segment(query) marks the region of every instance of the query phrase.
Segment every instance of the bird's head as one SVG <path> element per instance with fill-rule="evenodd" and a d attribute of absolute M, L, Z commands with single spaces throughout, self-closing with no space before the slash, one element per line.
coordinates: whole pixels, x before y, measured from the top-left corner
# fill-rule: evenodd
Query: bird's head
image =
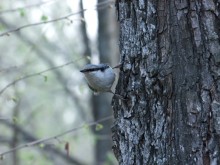
<path fill-rule="evenodd" d="M 89 64 L 85 65 L 83 69 L 79 71 L 85 74 L 87 73 L 100 71 L 104 72 L 107 68 L 110 68 L 110 66 L 106 64 L 98 64 L 96 65 L 92 64 Z"/>

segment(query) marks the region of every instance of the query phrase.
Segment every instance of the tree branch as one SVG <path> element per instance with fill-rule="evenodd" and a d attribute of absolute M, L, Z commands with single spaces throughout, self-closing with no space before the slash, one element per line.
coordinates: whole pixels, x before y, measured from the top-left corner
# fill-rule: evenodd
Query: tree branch
<path fill-rule="evenodd" d="M 82 10 L 81 10 L 77 12 L 72 13 L 65 16 L 50 20 L 46 21 L 39 22 L 31 24 L 24 25 L 8 31 L 4 32 L 0 34 L 0 37 L 5 36 L 9 36 L 9 34 L 13 32 L 20 31 L 22 29 L 29 27 L 36 26 L 44 24 L 51 23 L 67 19 L 70 19 L 68 18 L 74 15 L 81 14 L 79 13 L 84 12 L 90 9 L 84 9 Z M 100 3 L 95 6 L 95 9 L 102 9 L 108 7 L 109 4 L 115 2 L 112 0 L 108 0 L 110 1 L 105 1 Z"/>
<path fill-rule="evenodd" d="M 24 76 L 15 80 L 7 85 L 2 89 L 0 91 L 0 95 L 2 95 L 6 89 L 22 80 L 30 78 L 36 76 L 38 76 L 46 72 L 47 72 L 57 69 L 64 67 L 80 60 L 84 59 L 86 57 L 81 57 L 83 58 L 80 58 L 75 61 L 71 61 L 61 65 L 49 68 L 45 70 L 35 73 Z"/>
<path fill-rule="evenodd" d="M 48 153 L 52 154 L 61 158 L 67 162 L 71 164 L 78 165 L 84 165 L 84 164 L 80 162 L 71 156 L 67 156 L 66 153 L 58 149 L 53 147 L 49 144 L 45 144 L 44 147 L 39 147 L 36 149 L 42 150 L 46 153 Z M 31 141 L 35 141 L 37 138 L 21 128 L 21 127 L 14 125 L 10 123 L 3 123 L 10 127 L 12 127 L 18 130 L 18 133 L 22 135 L 23 136 L 22 140 L 20 137 L 19 140 L 19 141 L 23 141 L 26 142 Z M 5 136 L 0 136 L 0 143 L 8 143 L 10 145 L 12 142 L 9 137 Z M 0 157 L 0 158 L 4 158 L 5 157 Z"/>
<path fill-rule="evenodd" d="M 64 90 L 68 95 L 76 106 L 79 107 L 77 110 L 81 117 L 85 120 L 85 116 L 86 116 L 85 112 L 81 110 L 78 109 L 83 106 L 81 106 L 79 101 L 77 97 L 75 95 L 74 96 L 72 92 L 68 87 L 66 81 L 66 79 L 60 71 L 55 69 L 56 70 L 53 70 L 56 77 L 58 81 L 62 86 Z M 17 35 L 21 41 L 25 42 L 25 43 L 30 45 L 35 48 L 36 49 L 34 49 L 38 56 L 39 57 L 48 65 L 52 68 L 55 67 L 53 62 L 52 59 L 47 56 L 46 53 L 44 53 L 43 49 L 38 47 L 32 40 L 32 39 L 28 37 L 23 34 L 19 33 L 15 33 L 15 35 Z M 11 27 L 12 26 L 5 21 L 0 18 L 0 22 L 6 26 L 9 27 Z"/>
<path fill-rule="evenodd" d="M 51 140 L 58 140 L 58 138 L 63 136 L 69 134 L 86 127 L 90 127 L 94 125 L 98 124 L 111 119 L 113 118 L 113 116 L 109 116 L 104 118 L 103 118 L 99 120 L 91 122 L 89 122 L 86 124 L 82 124 L 81 126 L 74 128 L 71 129 L 61 133 L 54 136 L 37 140 L 32 136 L 31 135 L 26 133 L 23 129 L 18 126 L 15 125 L 6 120 L 0 120 L 0 123 L 2 123 L 8 126 L 13 127 L 14 127 L 19 130 L 19 132 L 23 134 L 27 134 L 26 138 L 29 140 L 33 140 L 34 141 L 24 144 L 22 144 L 16 147 L 4 152 L 0 153 L 0 157 L 2 157 L 10 153 L 16 151 L 14 150 L 19 150 L 25 148 L 30 147 L 43 143 L 47 142 Z M 47 148 L 51 150 L 54 149 L 50 146 L 48 144 L 46 148 Z M 77 163 L 80 164 L 82 163 Z"/>
<path fill-rule="evenodd" d="M 32 4 L 25 6 L 12 9 L 4 10 L 0 12 L 0 15 L 8 13 L 15 12 L 25 9 L 36 7 L 37 7 L 53 2 L 58 0 L 49 0 L 47 1 L 38 3 Z"/>

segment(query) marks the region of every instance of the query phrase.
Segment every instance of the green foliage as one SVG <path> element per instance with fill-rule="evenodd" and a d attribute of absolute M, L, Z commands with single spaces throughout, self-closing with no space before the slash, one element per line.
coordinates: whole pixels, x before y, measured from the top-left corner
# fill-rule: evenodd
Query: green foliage
<path fill-rule="evenodd" d="M 24 17 L 25 15 L 26 14 L 24 9 L 19 9 L 19 13 L 21 17 Z"/>
<path fill-rule="evenodd" d="M 101 124 L 96 124 L 95 130 L 98 131 L 102 130 L 103 129 L 103 125 Z"/>
<path fill-rule="evenodd" d="M 13 102 L 17 103 L 18 99 L 17 101 L 17 98 L 13 97 L 11 98 Z"/>
<path fill-rule="evenodd" d="M 41 18 L 42 21 L 47 21 L 48 19 L 48 17 L 44 15 L 42 15 Z"/>
<path fill-rule="evenodd" d="M 88 129 L 90 128 L 88 124 L 84 124 L 83 127 L 83 128 Z"/>
<path fill-rule="evenodd" d="M 43 76 L 44 78 L 44 82 L 47 82 L 48 78 L 47 76 Z"/>
<path fill-rule="evenodd" d="M 39 146 L 40 148 L 44 148 L 45 146 L 45 144 L 44 143 L 40 143 Z"/>
<path fill-rule="evenodd" d="M 14 124 L 18 123 L 19 120 L 18 119 L 16 116 L 13 116 L 13 120 L 12 118 Z"/>

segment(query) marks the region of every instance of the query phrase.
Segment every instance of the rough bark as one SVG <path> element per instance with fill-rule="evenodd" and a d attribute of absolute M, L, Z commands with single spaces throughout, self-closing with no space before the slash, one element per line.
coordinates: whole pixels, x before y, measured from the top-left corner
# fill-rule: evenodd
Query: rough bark
<path fill-rule="evenodd" d="M 117 92 L 128 98 L 125 102 L 115 97 L 113 100 L 113 105 L 115 120 L 113 128 L 113 149 L 120 165 L 146 165 L 150 164 L 173 165 L 184 165 L 188 164 L 207 165 L 211 164 L 214 165 L 220 164 L 220 136 L 220 40 L 219 36 L 220 15 L 219 1 L 205 0 L 200 1 L 174 0 L 165 1 L 159 0 L 117 0 L 116 5 L 118 12 L 118 19 L 120 23 L 120 49 L 121 59 L 123 63 L 117 88 Z"/>

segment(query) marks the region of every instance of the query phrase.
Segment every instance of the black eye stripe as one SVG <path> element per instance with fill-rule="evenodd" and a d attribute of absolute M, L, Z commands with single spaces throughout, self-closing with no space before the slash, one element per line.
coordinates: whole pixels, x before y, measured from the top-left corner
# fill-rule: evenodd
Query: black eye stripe
<path fill-rule="evenodd" d="M 100 68 L 94 68 L 90 69 L 85 69 L 82 71 L 86 72 L 89 72 L 96 71 L 100 70 Z"/>
<path fill-rule="evenodd" d="M 106 67 L 102 68 L 99 69 L 103 72 L 106 68 L 107 70 L 107 67 Z"/>
<path fill-rule="evenodd" d="M 81 70 L 81 72 L 91 72 L 101 70 L 102 72 L 106 69 L 110 67 L 106 65 L 107 66 L 102 67 L 92 68 Z"/>

